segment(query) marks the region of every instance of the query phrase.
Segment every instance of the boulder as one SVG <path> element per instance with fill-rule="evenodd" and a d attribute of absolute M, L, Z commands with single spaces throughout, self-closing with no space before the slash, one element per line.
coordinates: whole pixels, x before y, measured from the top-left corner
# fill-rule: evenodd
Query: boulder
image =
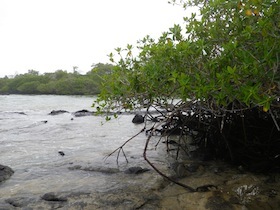
<path fill-rule="evenodd" d="M 10 178 L 14 172 L 10 167 L 6 166 L 0 165 L 0 184 L 3 180 L 4 181 Z"/>
<path fill-rule="evenodd" d="M 144 122 L 144 117 L 142 115 L 138 114 L 136 114 L 132 120 L 132 123 L 137 124 L 145 123 Z"/>

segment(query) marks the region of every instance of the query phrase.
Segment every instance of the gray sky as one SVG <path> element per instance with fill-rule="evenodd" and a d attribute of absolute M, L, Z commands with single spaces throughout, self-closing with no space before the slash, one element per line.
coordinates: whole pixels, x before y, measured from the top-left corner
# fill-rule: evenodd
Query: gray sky
<path fill-rule="evenodd" d="M 173 6 L 167 3 L 168 0 L 0 0 L 0 77 L 7 75 L 11 75 L 25 73 L 31 69 L 41 72 L 53 72 L 59 69 L 72 71 L 74 66 L 78 66 L 78 72 L 84 73 L 90 70 L 93 63 L 103 62 L 104 63 L 109 62 L 107 55 L 117 47 L 124 47 L 128 44 L 135 44 L 137 40 L 142 38 L 148 34 L 154 38 L 158 38 L 162 32 L 166 31 L 176 23 L 183 24 L 183 17 L 188 14 L 179 6 Z"/>

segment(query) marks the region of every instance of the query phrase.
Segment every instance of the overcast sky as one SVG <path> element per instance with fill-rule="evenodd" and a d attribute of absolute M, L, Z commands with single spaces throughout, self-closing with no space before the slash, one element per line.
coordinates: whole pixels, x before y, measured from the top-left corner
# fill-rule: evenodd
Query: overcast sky
<path fill-rule="evenodd" d="M 70 72 L 73 70 L 73 66 L 77 66 L 80 73 L 84 73 L 90 70 L 92 64 L 100 62 L 106 63 L 109 62 L 107 55 L 117 47 L 124 47 L 128 44 L 135 44 L 140 39 L 149 33 L 153 38 L 158 38 L 162 32 L 166 31 L 176 23 L 183 24 L 183 17 L 188 14 L 179 6 L 173 6 L 167 3 L 168 0 L 0 0 L 0 77 L 7 75 L 11 75 L 25 73 L 29 70 L 33 69 L 41 73 L 48 72 L 53 72 L 60 69 Z"/>

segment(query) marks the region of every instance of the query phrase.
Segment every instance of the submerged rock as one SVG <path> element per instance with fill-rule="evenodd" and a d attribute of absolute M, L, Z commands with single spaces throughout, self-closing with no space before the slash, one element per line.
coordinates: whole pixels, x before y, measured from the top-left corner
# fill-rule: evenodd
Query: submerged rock
<path fill-rule="evenodd" d="M 14 113 L 22 115 L 26 115 L 26 113 L 22 112 L 14 112 Z"/>
<path fill-rule="evenodd" d="M 67 201 L 67 198 L 59 196 L 52 192 L 44 194 L 41 198 L 46 201 L 50 201 L 63 202 Z"/>
<path fill-rule="evenodd" d="M 70 113 L 68 111 L 62 110 L 53 110 L 48 114 L 51 115 L 57 115 L 66 113 Z"/>
<path fill-rule="evenodd" d="M 3 180 L 4 181 L 10 178 L 14 172 L 10 167 L 2 165 L 0 165 L 0 184 Z"/>
<path fill-rule="evenodd" d="M 150 169 L 139 167 L 132 167 L 128 168 L 128 169 L 124 171 L 124 173 L 129 174 L 140 174 L 150 170 Z"/>
<path fill-rule="evenodd" d="M 98 172 L 107 174 L 111 174 L 118 173 L 119 171 L 119 169 L 115 168 L 99 167 L 85 167 L 80 170 L 89 171 Z"/>
<path fill-rule="evenodd" d="M 70 170 L 79 170 L 91 172 L 97 172 L 107 174 L 111 174 L 118 173 L 119 171 L 119 169 L 115 168 L 110 168 L 104 167 L 100 166 L 102 167 L 96 166 L 97 167 L 91 166 L 84 167 L 80 165 L 75 165 L 67 168 Z"/>
<path fill-rule="evenodd" d="M 74 116 L 76 117 L 89 116 L 93 115 L 93 112 L 83 109 L 84 110 L 80 110 L 73 113 Z"/>
<path fill-rule="evenodd" d="M 66 154 L 62 151 L 58 151 L 58 154 L 62 156 L 64 156 Z"/>

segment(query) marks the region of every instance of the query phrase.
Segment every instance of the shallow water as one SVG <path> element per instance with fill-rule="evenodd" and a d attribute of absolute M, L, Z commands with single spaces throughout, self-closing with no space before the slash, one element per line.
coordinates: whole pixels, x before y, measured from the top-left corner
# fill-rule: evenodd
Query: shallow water
<path fill-rule="evenodd" d="M 143 132 L 136 137 L 124 147 L 125 154 L 130 163 L 126 163 L 124 156 L 120 152 L 119 165 L 116 164 L 117 152 L 105 160 L 105 157 L 142 129 L 144 125 L 136 125 L 131 122 L 134 115 L 122 115 L 108 122 L 101 116 L 74 117 L 73 112 L 84 109 L 92 110 L 91 105 L 94 100 L 93 97 L 59 96 L 34 96 L 8 95 L 0 97 L 0 164 L 10 166 L 15 172 L 7 181 L 0 183 L 0 209 L 91 209 L 167 209 L 171 210 L 198 209 L 222 210 L 227 209 L 280 209 L 280 174 L 252 174 L 218 161 L 205 162 L 197 160 L 184 159 L 182 163 L 186 166 L 194 163 L 199 168 L 178 180 L 181 182 L 194 188 L 211 185 L 216 186 L 209 191 L 191 193 L 183 187 L 165 181 L 153 170 L 137 175 L 123 173 L 128 167 L 137 166 L 151 169 L 143 158 L 143 149 L 147 138 Z M 174 160 L 174 153 L 166 153 L 165 144 L 158 144 L 156 151 L 155 146 L 158 141 L 157 137 L 152 137 L 148 152 L 148 158 L 163 172 L 174 177 L 174 171 L 170 170 L 169 166 Z M 59 197 L 67 198 L 67 202 L 47 201 L 41 198 L 44 194 L 52 192 Z M 54 110 L 65 110 L 70 112 L 53 116 L 47 114 Z M 65 156 L 59 155 L 58 151 L 63 151 Z"/>
<path fill-rule="evenodd" d="M 125 170 L 128 166 L 147 166 L 142 157 L 142 151 L 146 138 L 144 134 L 141 134 L 137 137 L 124 148 L 130 164 L 126 164 L 125 159 L 121 155 L 119 167 L 116 163 L 116 154 L 109 158 L 105 162 L 104 157 L 113 151 L 125 141 L 137 133 L 142 129 L 142 125 L 135 125 L 131 123 L 133 115 L 125 115 L 107 122 L 105 121 L 104 117 L 96 116 L 74 117 L 71 113 L 83 109 L 92 110 L 91 105 L 95 98 L 89 97 L 61 96 L 34 96 L 9 95 L 5 96 L 0 96 L 0 164 L 7 165 L 11 167 L 15 172 L 11 178 L 5 182 L 1 184 L 0 198 L 30 194 L 41 194 L 45 192 L 56 191 L 102 191 L 122 185 L 118 180 L 122 180 L 123 173 L 117 173 L 111 176 L 99 172 L 82 170 L 68 170 L 74 166 L 115 168 L 121 171 Z M 59 110 L 61 109 L 71 112 L 53 116 L 47 114 L 53 110 Z M 151 150 L 149 153 L 155 159 L 159 160 L 158 151 Z M 58 151 L 63 151 L 65 156 L 58 155 Z"/>

